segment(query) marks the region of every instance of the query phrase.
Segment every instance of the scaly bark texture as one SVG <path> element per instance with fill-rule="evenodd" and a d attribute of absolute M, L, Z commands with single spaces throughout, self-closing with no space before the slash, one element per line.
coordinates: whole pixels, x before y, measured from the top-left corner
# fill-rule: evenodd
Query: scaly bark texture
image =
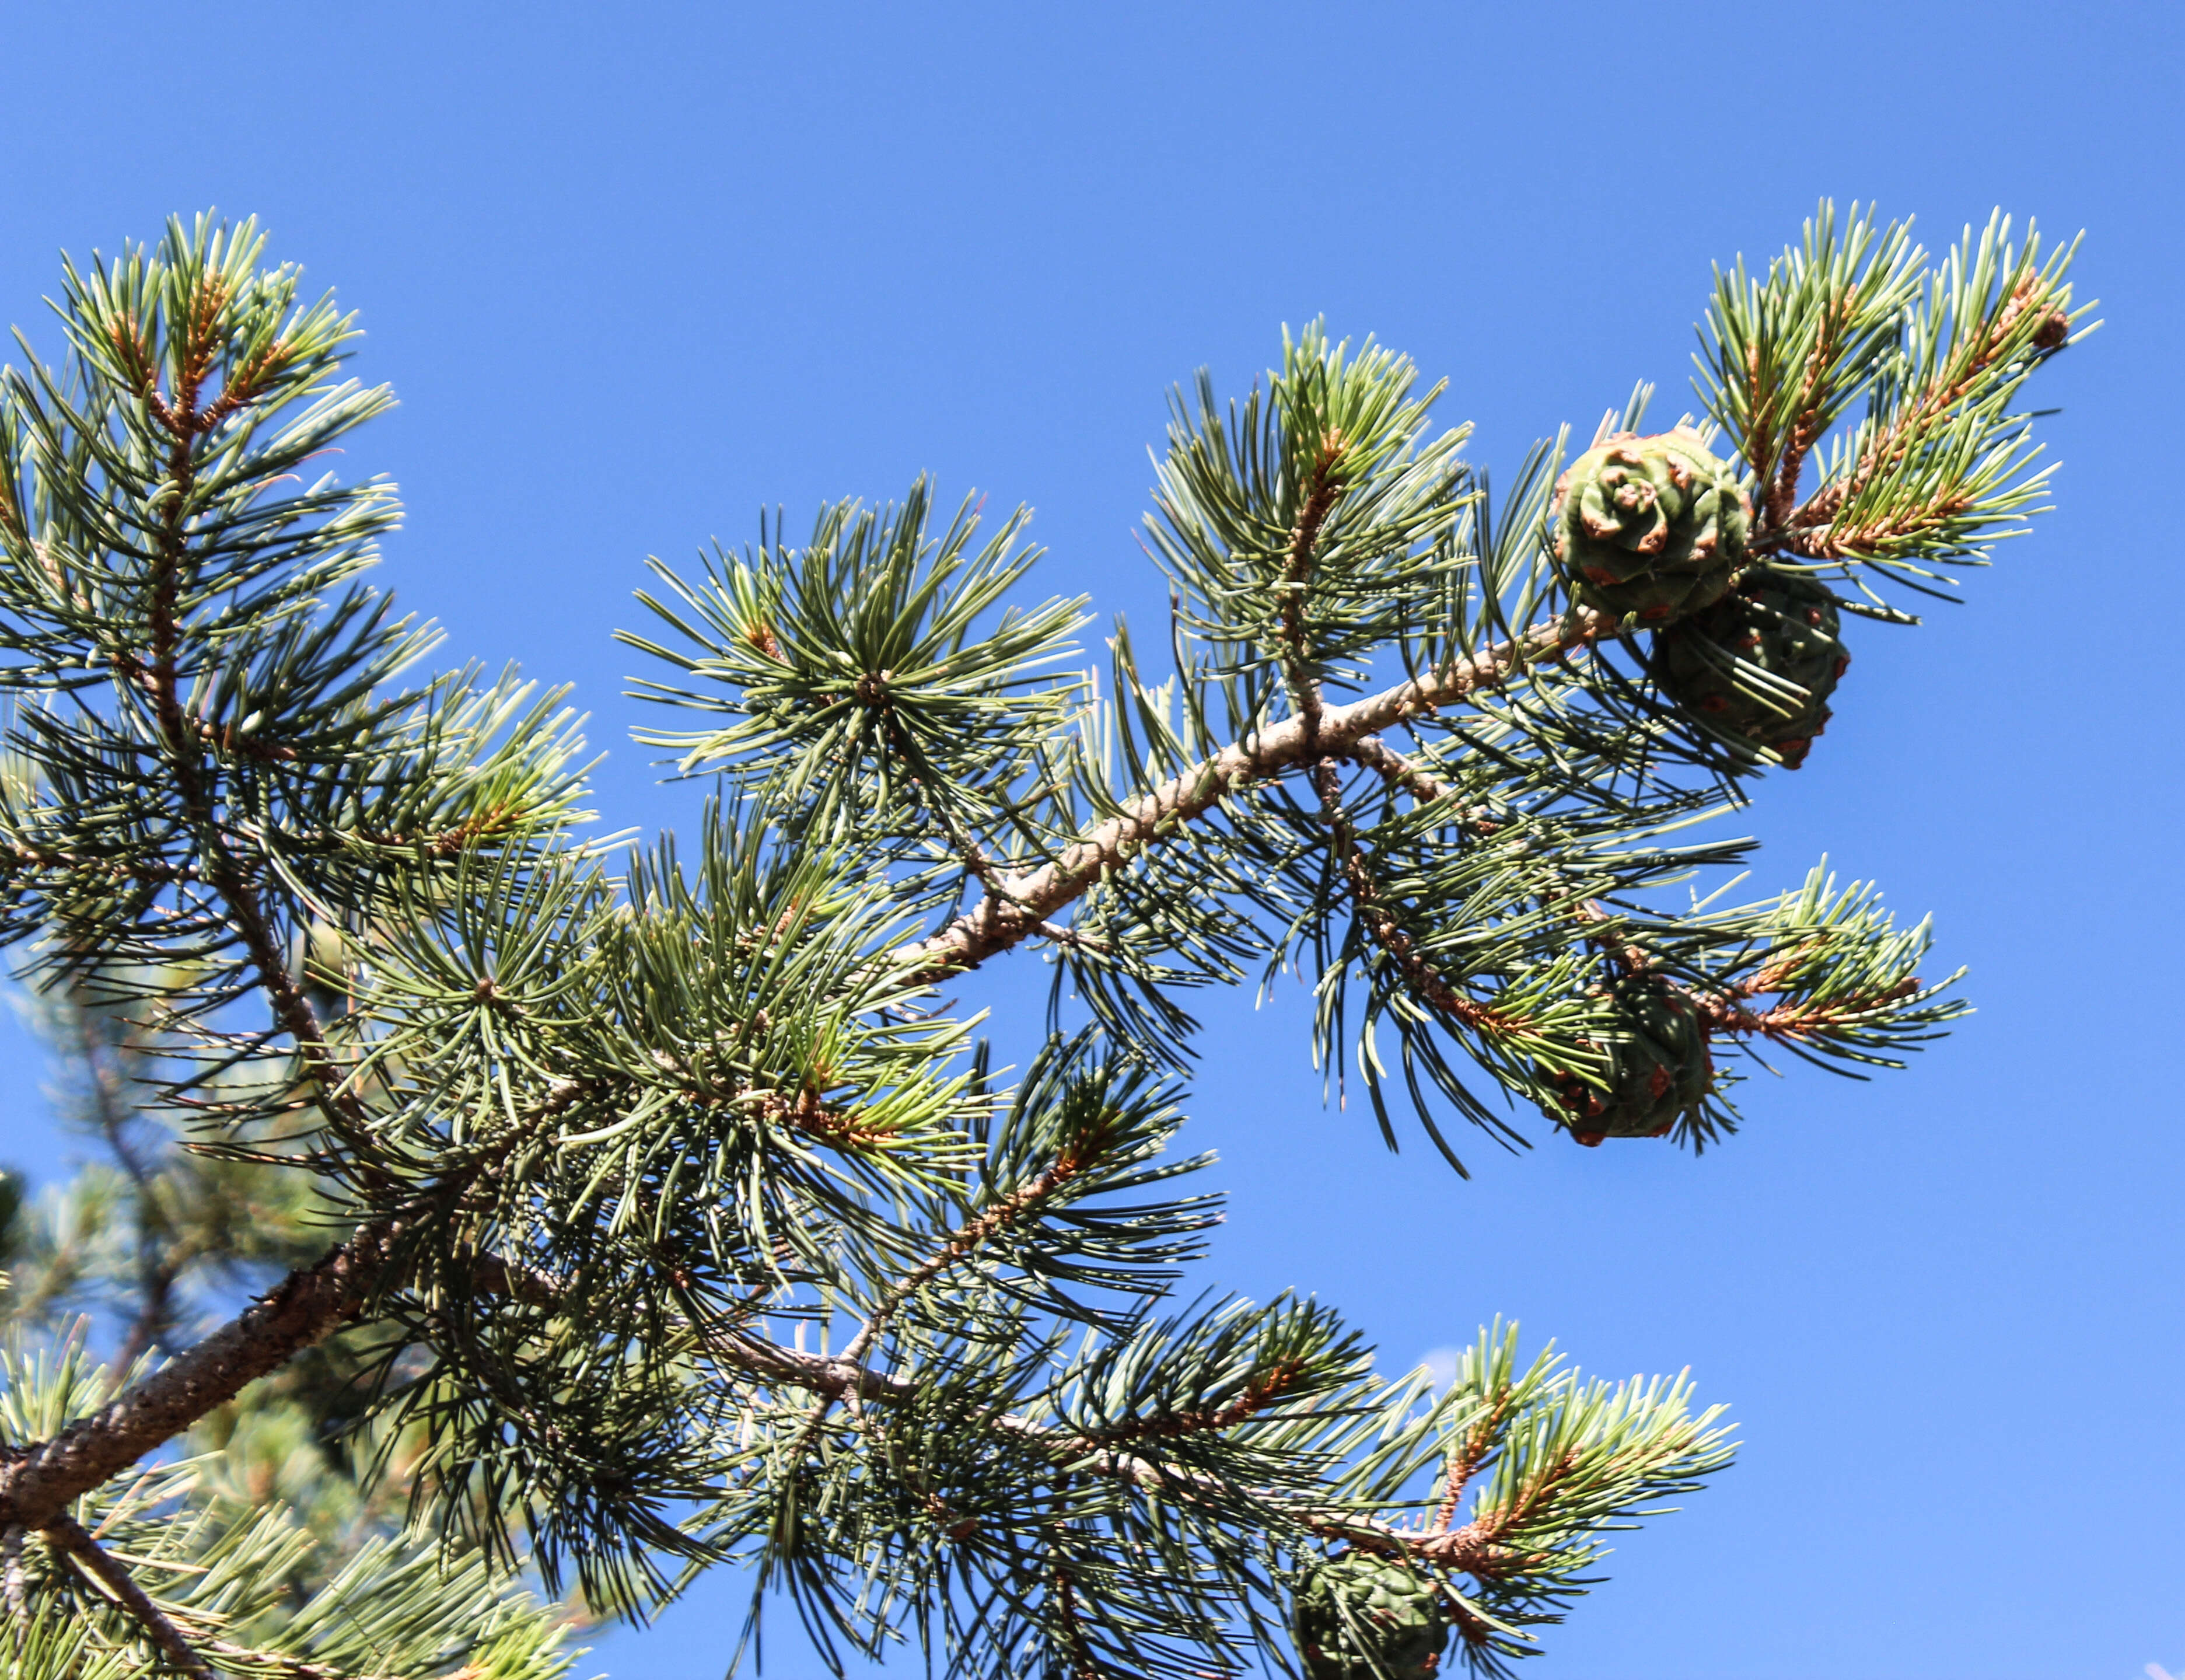
<path fill-rule="evenodd" d="M 0 1468 L 0 1527 L 45 1528 L 56 1520 L 69 1504 L 120 1472 L 357 1314 L 381 1280 L 400 1230 L 391 1223 L 366 1226 L 310 1268 L 294 1272 L 240 1315 L 49 1441 L 15 1451 Z"/>

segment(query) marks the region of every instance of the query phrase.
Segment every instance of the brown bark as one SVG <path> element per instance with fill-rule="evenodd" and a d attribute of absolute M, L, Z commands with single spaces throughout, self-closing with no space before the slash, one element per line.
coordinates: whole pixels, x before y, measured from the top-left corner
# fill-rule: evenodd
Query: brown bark
<path fill-rule="evenodd" d="M 293 1273 L 237 1318 L 50 1440 L 21 1450 L 0 1466 L 0 1525 L 44 1529 L 75 1499 L 89 1492 L 333 1330 L 362 1308 L 386 1266 L 400 1228 L 381 1223 L 366 1226 L 310 1268 Z"/>
<path fill-rule="evenodd" d="M 1043 867 L 1013 879 L 1009 898 L 991 895 L 910 951 L 907 960 L 913 980 L 935 982 L 970 968 L 1038 933 L 1042 924 L 1166 832 L 1199 818 L 1235 788 L 1304 766 L 1322 757 L 1352 757 L 1366 738 L 1484 690 L 1501 686 L 1535 663 L 1616 633 L 1619 620 L 1604 613 L 1579 607 L 1566 615 L 1541 622 L 1517 638 L 1347 705 L 1327 708 L 1311 731 L 1295 715 L 1238 742 L 1128 804 L 1121 813 L 1097 826 Z"/>
<path fill-rule="evenodd" d="M 72 1518 L 60 1515 L 44 1526 L 45 1535 L 56 1547 L 67 1554 L 142 1627 L 171 1667 L 198 1680 L 217 1680 L 215 1672 L 193 1647 L 187 1635 L 147 1593 L 122 1564 L 103 1549 L 89 1532 Z"/>

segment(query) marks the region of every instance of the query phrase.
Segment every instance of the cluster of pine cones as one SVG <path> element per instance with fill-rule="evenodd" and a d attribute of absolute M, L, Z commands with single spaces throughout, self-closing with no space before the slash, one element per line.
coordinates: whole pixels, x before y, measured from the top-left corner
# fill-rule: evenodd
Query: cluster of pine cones
<path fill-rule="evenodd" d="M 1797 769 L 1830 714 L 1827 699 L 1850 661 L 1839 637 L 1840 615 L 1833 593 L 1809 576 L 1748 560 L 1751 515 L 1733 469 L 1707 450 L 1699 433 L 1680 427 L 1653 437 L 1619 433 L 1579 456 L 1557 483 L 1551 515 L 1555 553 L 1572 590 L 1587 606 L 1657 629 L 1648 664 L 1663 694 L 1707 732 L 1763 749 L 1787 768 Z"/>

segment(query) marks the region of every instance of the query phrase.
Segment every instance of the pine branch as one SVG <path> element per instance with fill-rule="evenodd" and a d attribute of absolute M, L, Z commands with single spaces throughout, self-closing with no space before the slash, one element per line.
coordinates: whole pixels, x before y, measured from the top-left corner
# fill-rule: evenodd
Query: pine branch
<path fill-rule="evenodd" d="M 1855 301 L 1847 295 L 1823 308 L 1802 381 L 1802 398 L 1785 439 L 1771 484 L 1765 479 L 1767 456 L 1758 436 L 1749 446 L 1749 457 L 1755 464 L 1756 481 L 1767 485 L 1758 513 L 1764 530 L 1781 529 L 1791 522 L 1803 463 L 1830 423 L 1825 377 L 1855 310 Z"/>
<path fill-rule="evenodd" d="M 1444 1496 L 1433 1516 L 1432 1528 L 1445 1533 L 1451 1528 L 1470 1483 L 1496 1447 L 1512 1403 L 1508 1391 L 1498 1392 L 1485 1414 L 1469 1428 L 1457 1450 L 1451 1453 L 1445 1471 Z"/>
<path fill-rule="evenodd" d="M 215 1670 L 198 1652 L 182 1628 L 149 1596 L 121 1563 L 107 1553 L 78 1522 L 66 1515 L 57 1515 L 40 1525 L 43 1533 L 71 1558 L 138 1622 L 172 1667 L 198 1680 L 218 1680 Z"/>
<path fill-rule="evenodd" d="M 283 1680 L 390 1680 L 386 1677 L 376 1677 L 346 1669 L 296 1658 L 280 1652 L 263 1650 L 239 1645 L 221 1638 L 200 1636 L 196 1642 L 202 1649 L 227 1662 L 283 1677 Z M 465 1677 L 477 1675 L 475 1667 L 459 1672 L 450 1680 L 465 1680 Z"/>
<path fill-rule="evenodd" d="M 293 1274 L 235 1319 L 48 1441 L 19 1450 L 0 1466 L 0 1524 L 44 1528 L 70 1503 L 120 1471 L 354 1317 L 378 1285 L 403 1228 L 395 1221 L 369 1224 L 312 1267 Z"/>
<path fill-rule="evenodd" d="M 293 1272 L 243 1313 L 47 1442 L 14 1449 L 0 1461 L 0 1524 L 42 1527 L 53 1514 L 175 1436 L 355 1317 L 377 1291 L 388 1285 L 388 1269 L 407 1225 L 402 1218 L 385 1218 L 367 1224 L 310 1267 Z M 546 1098 L 493 1151 L 471 1162 L 461 1177 L 472 1180 L 495 1170 L 536 1132 L 592 1089 L 586 1081 L 564 1080 L 550 1087 Z M 479 1286 L 534 1295 L 548 1285 L 493 1257 L 480 1268 Z"/>
<path fill-rule="evenodd" d="M 1515 1039 L 1534 1036 L 1525 1022 L 1465 995 L 1451 987 L 1432 963 L 1419 953 L 1389 907 L 1354 827 L 1341 805 L 1339 781 L 1331 764 L 1323 759 L 1313 773 L 1322 812 L 1361 923 L 1406 978 L 1415 994 L 1456 1024 L 1495 1038 Z"/>
<path fill-rule="evenodd" d="M 169 487 L 161 523 L 155 535 L 149 617 L 150 659 L 139 669 L 149 689 L 182 809 L 210 860 L 205 874 L 226 904 L 279 1027 L 295 1041 L 307 1077 L 329 1109 L 360 1128 L 365 1117 L 355 1098 L 334 1088 L 330 1051 L 316 1009 L 293 977 L 262 900 L 231 848 L 198 753 L 204 742 L 185 712 L 179 695 L 177 596 L 188 550 L 184 526 L 197 468 L 195 442 L 220 423 L 197 403 L 201 379 L 217 344 L 212 328 L 224 299 L 219 276 L 208 273 L 194 301 L 201 311 L 185 352 L 183 377 L 172 406 L 160 400 L 156 388 L 143 392 L 173 439 L 167 461 Z M 244 384 L 246 393 L 262 375 L 262 370 Z M 232 385 L 220 402 L 236 393 Z"/>
<path fill-rule="evenodd" d="M 104 872 L 116 882 L 132 882 L 149 887 L 181 883 L 204 884 L 209 879 L 201 871 L 156 860 L 116 858 L 98 858 L 17 843 L 0 844 L 0 876 L 36 871 L 53 871 L 68 873 Z"/>
<path fill-rule="evenodd" d="M 1144 1441 L 1230 1428 L 1249 1422 L 1279 1395 L 1275 1373 L 1259 1390 L 1221 1412 L 1185 1420 L 1158 1421 L 1141 1431 L 1119 1439 L 1076 1434 L 1015 1413 L 991 1413 L 977 1418 L 979 1426 L 1038 1452 L 1066 1473 L 1127 1484 L 1160 1499 L 1199 1508 L 1227 1520 L 1241 1504 L 1288 1521 L 1316 1537 L 1492 1580 L 1525 1571 L 1538 1561 L 1508 1548 L 1504 1539 L 1523 1513 L 1500 1513 L 1454 1528 L 1445 1516 L 1428 1526 L 1412 1526 L 1367 1515 L 1334 1502 L 1238 1483 L 1211 1471 L 1160 1462 L 1127 1450 L 1124 1441 Z M 805 1352 L 736 1332 L 707 1341 L 709 1355 L 747 1375 L 832 1399 L 850 1398 L 886 1406 L 910 1407 L 921 1397 L 919 1384 L 845 1358 Z"/>
<path fill-rule="evenodd" d="M 886 1330 L 897 1312 L 922 1290 L 977 1252 L 980 1247 L 1038 1212 L 1098 1158 L 1098 1143 L 1096 1138 L 1081 1151 L 1077 1140 L 1031 1179 L 1008 1192 L 952 1231 L 928 1257 L 889 1287 L 838 1359 L 841 1366 L 855 1371 Z M 852 1380 L 835 1392 L 822 1392 L 819 1403 L 809 1411 L 791 1453 L 799 1458 L 808 1449 L 838 1399 L 848 1398 L 853 1404 L 863 1397 L 863 1383 Z"/>
<path fill-rule="evenodd" d="M 1908 288 L 1886 355 L 1875 361 L 1866 385 L 1868 416 L 1830 463 L 1829 480 L 1802 505 L 1787 509 L 1761 534 L 1758 546 L 1823 563 L 1857 563 L 1895 570 L 1907 581 L 1933 574 L 1925 566 L 1950 555 L 1980 557 L 1983 543 L 2016 529 L 2007 523 L 2036 511 L 2048 473 L 2031 469 L 2035 451 L 2027 440 L 2028 416 L 2010 412 L 2011 402 L 2031 372 L 2075 339 L 2068 244 L 2042 260 L 2038 236 L 2030 228 L 2022 251 L 2008 245 L 2009 223 L 1998 214 L 1976 239 L 1972 235 L 1952 251 L 1922 305 Z"/>
<path fill-rule="evenodd" d="M 930 983 L 972 968 L 1032 936 L 1059 911 L 1165 836 L 1203 817 L 1233 791 L 1299 770 L 1322 757 L 1349 757 L 1367 736 L 1508 682 L 1536 664 L 1620 630 L 1619 620 L 1593 609 L 1574 607 L 1568 614 L 1539 623 L 1522 635 L 1355 702 L 1323 710 L 1316 731 L 1309 734 L 1303 716 L 1293 716 L 1236 742 L 1126 804 L 1122 812 L 1091 829 L 1043 867 L 1016 878 L 1013 898 L 984 897 L 979 904 L 904 954 L 902 959 L 915 983 Z"/>
<path fill-rule="evenodd" d="M 1829 529 L 1834 514 L 1867 485 L 1903 464 L 1930 426 L 1978 391 L 2000 364 L 2030 350 L 2039 355 L 2054 354 L 2069 332 L 2069 316 L 2045 312 L 2029 336 L 2020 330 L 2029 311 L 2047 306 L 2048 289 L 2037 276 L 2028 276 L 2013 290 L 1993 320 L 1981 322 L 1974 344 L 1953 376 L 1932 382 L 1906 410 L 1868 440 L 1847 474 L 1820 490 L 1780 522 L 1789 540 L 1799 552 L 1815 558 L 1832 558 L 1866 547 L 1878 533 L 1846 533 Z"/>
<path fill-rule="evenodd" d="M 140 1308 L 115 1357 L 113 1365 L 116 1383 L 159 1343 L 170 1327 L 174 1316 L 173 1292 L 181 1274 L 182 1261 L 147 1259 L 142 1267 L 140 1282 L 142 1296 Z"/>
<path fill-rule="evenodd" d="M 1040 1212 L 1052 1199 L 1099 1159 L 1101 1140 L 1094 1136 L 1076 1139 L 1037 1174 L 994 1201 L 948 1234 L 938 1248 L 894 1284 L 843 1357 L 853 1362 L 862 1358 L 902 1304 L 995 1238 Z"/>
<path fill-rule="evenodd" d="M 1382 740 L 1378 735 L 1368 734 L 1357 740 L 1348 754 L 1357 764 L 1383 776 L 1386 781 L 1408 792 L 1419 805 L 1439 804 L 1451 795 L 1450 787 Z"/>
<path fill-rule="evenodd" d="M 1917 290 L 1921 255 L 1910 243 L 1903 223 L 1878 227 L 1872 210 L 1855 205 L 1841 230 L 1834 206 L 1825 201 L 1805 227 L 1802 241 L 1769 262 L 1764 279 L 1750 277 L 1741 257 L 1728 275 L 1718 272 L 1705 325 L 1709 343 L 1699 358 L 1702 395 L 1736 444 L 1752 481 L 1757 544 L 1764 549 L 1776 544 L 1792 517 L 1802 464 L 1894 342 L 1902 312 Z"/>
<path fill-rule="evenodd" d="M 1653 955 L 1637 944 L 1618 944 L 1610 939 L 1595 942 L 1618 972 L 1626 976 L 1646 973 L 1655 967 Z M 1604 927 L 1612 921 L 1608 910 L 1598 902 L 1587 901 L 1579 905 L 1573 912 L 1574 919 L 1583 926 Z M 1685 988 L 1672 988 L 1683 992 Z"/>
<path fill-rule="evenodd" d="M 1248 1379 L 1238 1398 L 1220 1408 L 1187 1410 L 1112 1426 L 1072 1438 L 1085 1444 L 1113 1447 L 1132 1442 L 1174 1439 L 1193 1435 L 1220 1433 L 1249 1420 L 1280 1399 L 1293 1387 L 1302 1371 L 1301 1361 L 1278 1360 L 1274 1366 Z"/>
<path fill-rule="evenodd" d="M 1067 1570 L 1058 1567 L 1053 1572 L 1052 1581 L 1059 1628 L 1069 1655 L 1070 1680 L 1102 1680 L 1102 1672 L 1093 1659 L 1076 1606 L 1073 1579 Z"/>
<path fill-rule="evenodd" d="M 1307 622 L 1310 595 L 1320 532 L 1347 484 L 1344 469 L 1344 444 L 1339 434 L 1332 433 L 1323 439 L 1309 477 L 1307 493 L 1292 534 L 1288 560 L 1277 586 L 1280 595 L 1278 621 L 1285 650 L 1284 675 L 1294 710 L 1302 725 L 1308 750 L 1318 742 L 1324 703 Z"/>
<path fill-rule="evenodd" d="M 566 1671 L 556 1655 L 560 1620 L 478 1554 L 449 1554 L 419 1536 L 397 1537 L 399 1513 L 344 1497 L 365 1491 L 337 1471 L 316 1475 L 295 1460 L 295 1428 L 323 1420 L 308 1403 L 309 1382 L 264 1406 L 249 1406 L 182 1456 L 163 1456 L 94 1491 L 64 1515 L 87 1532 L 115 1564 L 126 1566 L 203 1660 L 222 1673 L 248 1673 L 274 1680 L 365 1680 L 464 1672 L 546 1680 Z M 109 1591 L 51 1536 L 33 1555 L 29 1603 L 84 1628 L 99 1649 L 127 1654 L 142 1624 Z M 94 1403 L 101 1368 L 86 1356 L 81 1324 L 48 1356 L 31 1358 L 14 1349 L 4 1357 L 6 1425 L 14 1435 L 37 1418 L 65 1417 Z M 279 1492 L 272 1494 L 259 1475 L 277 1464 Z"/>
<path fill-rule="evenodd" d="M 1925 989 L 1917 976 L 1905 977 L 1884 988 L 1817 1003 L 1782 1005 L 1759 1011 L 1745 1007 L 1735 995 L 1725 998 L 1695 997 L 1708 1030 L 1735 1036 L 1758 1036 L 1786 1045 L 1801 1043 L 1827 1031 L 1855 1024 L 1888 1011 L 1891 1005 L 1917 996 Z M 1764 985 L 1739 991 L 1746 996 L 1772 988 Z"/>

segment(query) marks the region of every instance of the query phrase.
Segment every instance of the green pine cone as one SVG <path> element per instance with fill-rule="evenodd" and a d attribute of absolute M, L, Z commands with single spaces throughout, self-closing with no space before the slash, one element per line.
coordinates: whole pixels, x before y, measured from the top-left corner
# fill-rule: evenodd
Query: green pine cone
<path fill-rule="evenodd" d="M 1294 1636 L 1311 1680 L 1421 1680 L 1437 1672 L 1452 1621 L 1432 1582 L 1403 1564 L 1361 1553 L 1349 1551 L 1316 1567 L 1295 1596 Z"/>
<path fill-rule="evenodd" d="M 1840 616 L 1831 592 L 1807 576 L 1761 567 L 1746 574 L 1736 590 L 1715 604 L 1657 633 L 1651 665 L 1664 692 L 1711 732 L 1772 749 L 1788 769 L 1797 769 L 1831 714 L 1826 702 L 1850 660 L 1839 638 Z"/>
<path fill-rule="evenodd" d="M 1707 606 L 1726 592 L 1733 574 L 1744 561 L 1749 511 L 1731 467 L 1707 451 L 1695 431 L 1681 427 L 1662 434 L 1618 434 L 1579 456 L 1558 480 L 1551 512 L 1554 551 L 1567 580 L 1586 605 L 1620 616 L 1635 613 L 1641 622 L 1656 623 Z"/>
<path fill-rule="evenodd" d="M 1575 1141 L 1593 1147 L 1609 1137 L 1658 1137 L 1668 1134 L 1681 1117 L 1704 1100 L 1714 1084 L 1708 1032 L 1695 1013 L 1691 1001 L 1658 979 L 1640 974 L 1618 982 L 1611 994 L 1620 1031 L 1607 1046 L 1609 1063 L 1605 1089 L 1567 1075 L 1560 1081 L 1559 1102 L 1564 1112 L 1546 1112 L 1568 1127 Z"/>

